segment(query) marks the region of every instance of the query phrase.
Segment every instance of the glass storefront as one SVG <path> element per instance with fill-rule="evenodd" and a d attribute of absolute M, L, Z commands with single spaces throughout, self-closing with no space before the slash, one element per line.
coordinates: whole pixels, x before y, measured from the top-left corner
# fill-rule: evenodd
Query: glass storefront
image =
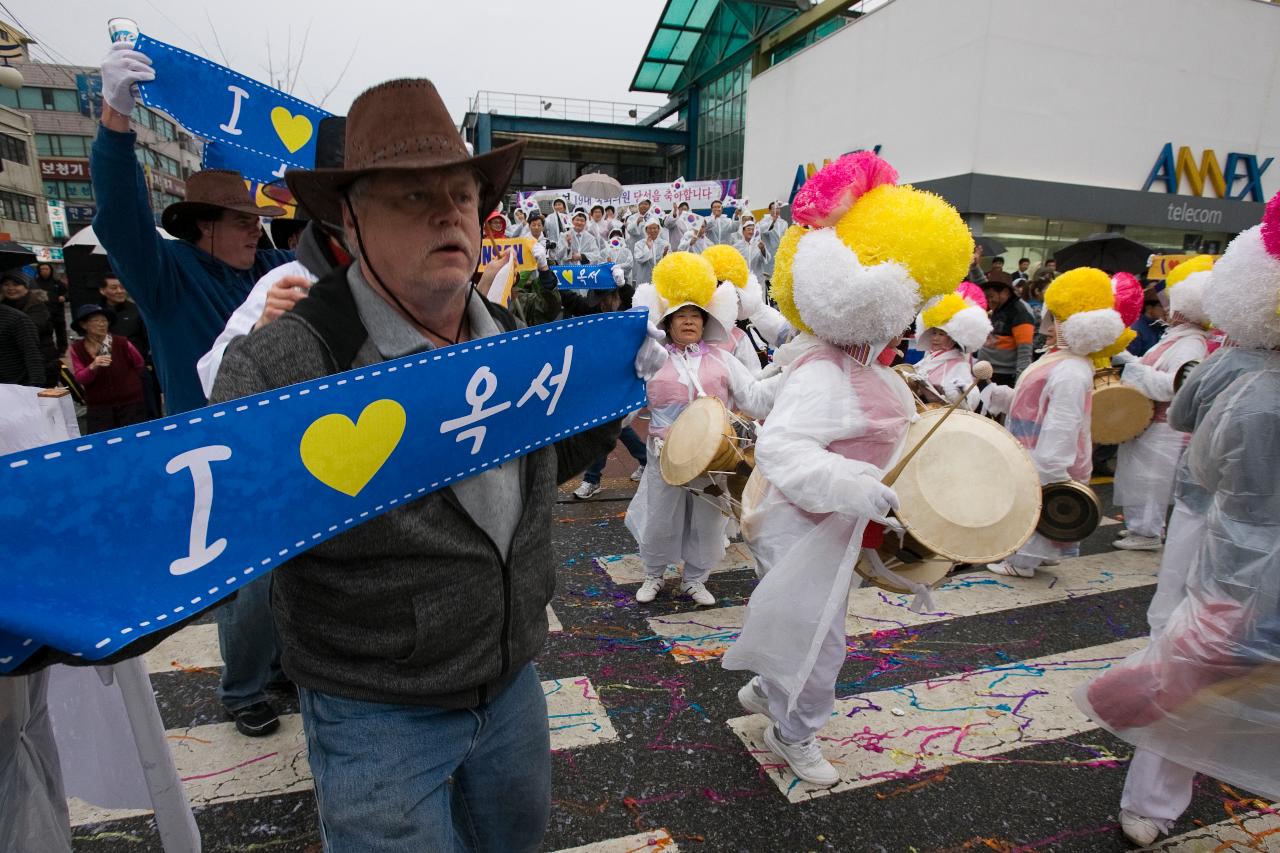
<path fill-rule="evenodd" d="M 1013 269 L 1021 257 L 1029 258 L 1033 270 L 1057 251 L 1089 235 L 1108 230 L 1105 223 L 1076 221 L 994 214 L 986 214 L 983 221 L 983 235 L 995 239 L 1005 246 L 1006 269 Z M 1195 232 L 1173 229 L 1127 226 L 1122 229 L 1125 236 L 1148 247 L 1156 254 L 1206 253 L 1220 255 L 1233 235 L 1223 232 Z"/>
<path fill-rule="evenodd" d="M 740 178 L 742 173 L 745 140 L 744 133 L 747 89 L 751 76 L 751 66 L 748 62 L 731 70 L 702 88 L 700 92 L 698 131 L 698 180 L 724 180 Z"/>

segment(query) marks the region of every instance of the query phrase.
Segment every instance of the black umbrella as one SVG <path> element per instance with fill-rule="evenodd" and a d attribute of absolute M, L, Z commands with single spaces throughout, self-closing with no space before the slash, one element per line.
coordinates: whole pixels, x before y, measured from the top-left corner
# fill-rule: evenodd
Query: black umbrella
<path fill-rule="evenodd" d="M 1127 272 L 1138 274 L 1146 273 L 1148 261 L 1153 252 L 1150 248 L 1134 241 L 1119 233 L 1105 232 L 1090 235 L 1075 243 L 1055 252 L 1054 256 L 1059 272 L 1086 266 L 1099 268 L 1108 273 Z"/>
<path fill-rule="evenodd" d="M 1000 255 L 1006 251 L 1006 246 L 991 236 L 979 236 L 974 238 L 975 244 L 981 247 L 983 251 L 983 255 L 989 257 Z"/>
<path fill-rule="evenodd" d="M 37 260 L 35 253 L 15 241 L 0 241 L 0 270 L 10 270 L 33 263 Z"/>

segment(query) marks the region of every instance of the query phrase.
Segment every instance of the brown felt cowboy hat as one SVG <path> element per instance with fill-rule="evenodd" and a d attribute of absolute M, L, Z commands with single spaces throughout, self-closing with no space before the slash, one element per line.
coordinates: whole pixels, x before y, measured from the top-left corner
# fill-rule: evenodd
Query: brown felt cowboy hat
<path fill-rule="evenodd" d="M 221 209 L 267 217 L 279 217 L 287 212 L 280 206 L 258 206 L 244 183 L 244 179 L 239 172 L 228 170 L 203 170 L 192 175 L 186 182 L 186 200 L 169 205 L 163 212 L 161 224 L 171 235 L 183 239 L 191 237 L 191 221 L 202 214 L 217 215 Z"/>
<path fill-rule="evenodd" d="M 472 157 L 435 86 L 426 79 L 399 79 L 366 90 L 354 102 L 347 116 L 344 167 L 287 170 L 285 180 L 296 197 L 312 211 L 340 209 L 346 189 L 359 178 L 382 171 L 438 169 L 460 166 L 473 166 L 484 178 L 479 209 L 482 218 L 497 207 L 520 160 L 525 143 L 518 142 Z"/>

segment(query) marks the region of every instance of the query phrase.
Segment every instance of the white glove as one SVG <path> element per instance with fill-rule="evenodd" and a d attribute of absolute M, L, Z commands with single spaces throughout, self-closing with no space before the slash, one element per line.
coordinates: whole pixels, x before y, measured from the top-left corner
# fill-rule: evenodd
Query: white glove
<path fill-rule="evenodd" d="M 1140 360 L 1139 358 L 1126 350 L 1114 355 L 1111 360 L 1113 365 L 1126 365 Z"/>
<path fill-rule="evenodd" d="M 533 245 L 532 253 L 539 271 L 548 269 L 547 256 L 547 250 L 545 244 L 536 241 Z"/>
<path fill-rule="evenodd" d="M 131 114 L 136 104 L 135 84 L 155 80 L 155 71 L 151 68 L 152 60 L 144 54 L 134 49 L 133 44 L 118 42 L 113 44 L 101 67 L 103 100 L 115 111 L 126 116 Z"/>
<path fill-rule="evenodd" d="M 615 263 L 611 268 L 612 277 L 616 287 L 622 287 L 625 282 L 625 275 L 621 266 Z"/>
<path fill-rule="evenodd" d="M 763 295 L 760 283 L 754 274 L 749 274 L 745 287 L 736 289 L 739 303 L 739 317 L 746 319 L 750 319 L 764 307 Z"/>
<path fill-rule="evenodd" d="M 865 473 L 856 475 L 851 481 L 849 491 L 850 502 L 849 509 L 854 516 L 876 520 L 885 519 L 890 511 L 898 509 L 900 505 L 898 497 L 894 491 L 874 476 Z"/>
<path fill-rule="evenodd" d="M 668 358 L 668 352 L 659 342 L 665 338 L 665 333 L 650 321 L 646 336 L 637 352 L 634 363 L 635 370 L 638 377 L 646 382 L 658 373 L 666 363 Z"/>
<path fill-rule="evenodd" d="M 948 403 L 953 403 L 962 397 L 968 386 L 962 379 L 956 378 L 947 379 L 943 388 L 944 395 Z"/>

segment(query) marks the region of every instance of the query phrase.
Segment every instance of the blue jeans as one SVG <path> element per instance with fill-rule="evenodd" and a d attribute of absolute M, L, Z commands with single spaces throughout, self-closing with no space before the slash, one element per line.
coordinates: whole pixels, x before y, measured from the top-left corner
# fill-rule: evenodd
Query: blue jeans
<path fill-rule="evenodd" d="M 634 459 L 642 466 L 647 464 L 646 446 L 631 426 L 625 426 L 621 432 L 620 439 Z M 601 481 L 603 471 L 607 464 L 608 454 L 606 453 L 590 466 L 586 471 L 583 478 L 584 482 L 598 485 Z"/>
<path fill-rule="evenodd" d="M 268 684 L 281 678 L 279 643 L 270 606 L 271 579 L 268 575 L 240 588 L 235 598 L 221 606 L 216 612 L 220 652 L 224 665 L 218 692 L 219 698 L 226 709 L 232 713 L 266 700 L 266 688 Z"/>
<path fill-rule="evenodd" d="M 383 704 L 348 699 L 304 689 L 298 690 L 326 853 L 406 853 L 468 851 L 537 851 L 549 820 L 551 763 L 546 700 L 534 666 L 530 663 L 495 700 L 473 709 L 453 710 L 424 706 Z"/>

